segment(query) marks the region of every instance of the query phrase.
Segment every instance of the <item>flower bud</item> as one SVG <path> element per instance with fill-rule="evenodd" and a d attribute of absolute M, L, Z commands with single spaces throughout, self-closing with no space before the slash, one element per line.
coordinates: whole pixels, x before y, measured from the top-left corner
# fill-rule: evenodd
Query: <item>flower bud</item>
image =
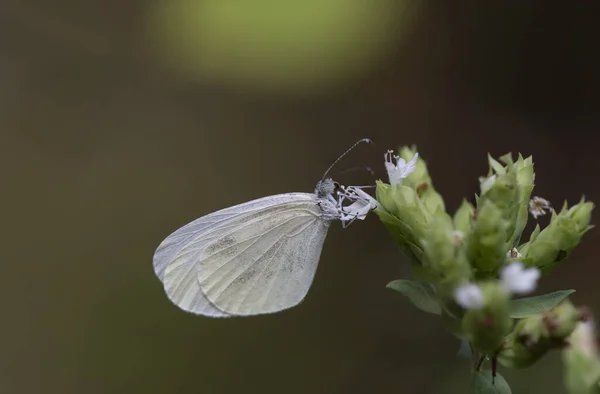
<path fill-rule="evenodd" d="M 439 211 L 434 217 L 429 230 L 421 241 L 425 255 L 425 257 L 423 265 L 436 275 L 437 281 L 438 293 L 443 297 L 450 296 L 455 287 L 461 283 L 470 280 L 471 274 L 471 268 L 464 252 L 463 236 L 461 232 L 454 229 L 453 222 L 449 215 L 444 212 Z"/>
<path fill-rule="evenodd" d="M 402 184 L 391 186 L 377 181 L 376 195 L 384 210 L 401 221 L 406 227 L 403 231 L 409 230 L 412 234 L 405 234 L 409 239 L 420 240 L 427 231 L 432 220 L 432 216 L 428 209 L 424 206 L 414 189 Z"/>
<path fill-rule="evenodd" d="M 398 245 L 409 258 L 412 264 L 415 264 L 420 266 L 423 258 L 423 249 L 417 244 L 412 231 L 406 224 L 396 217 L 381 209 L 377 209 L 375 212 Z M 425 279 L 421 279 L 425 281 L 430 281 Z"/>
<path fill-rule="evenodd" d="M 462 323 L 464 331 L 469 341 L 477 351 L 487 353 L 494 353 L 500 348 L 506 335 L 510 332 L 513 324 L 513 320 L 510 316 L 509 300 L 510 296 L 497 281 L 492 281 L 484 283 L 480 286 L 483 297 L 483 307 L 476 309 L 469 309 L 465 312 Z"/>
<path fill-rule="evenodd" d="M 475 209 L 472 204 L 465 200 L 463 200 L 462 204 L 456 212 L 453 220 L 455 229 L 462 232 L 465 237 L 468 237 L 472 230 L 475 211 Z"/>
<path fill-rule="evenodd" d="M 543 274 L 547 274 L 553 270 L 560 262 L 570 255 L 573 250 L 579 243 L 584 233 L 590 229 L 589 223 L 593 204 L 588 202 L 582 202 L 568 209 L 564 207 L 560 214 L 553 213 L 550 224 L 545 228 L 533 239 L 528 243 L 524 260 L 530 265 L 534 265 L 541 269 Z"/>
<path fill-rule="evenodd" d="M 417 188 L 417 193 L 425 206 L 432 214 L 436 214 L 437 212 L 441 212 L 445 213 L 445 204 L 443 199 L 441 195 L 430 186 L 426 186 L 424 183 L 425 187 Z"/>
<path fill-rule="evenodd" d="M 591 213 L 595 206 L 592 202 L 586 202 L 584 197 L 582 197 L 581 201 L 577 204 L 570 208 L 566 214 L 575 221 L 580 232 L 585 232 L 590 228 L 589 224 L 591 219 Z M 566 203 L 565 206 L 566 209 Z"/>
<path fill-rule="evenodd" d="M 582 316 L 582 312 L 572 304 L 569 300 L 565 300 L 553 308 L 543 314 L 543 318 L 548 330 L 550 336 L 555 339 L 565 340 L 571 334 L 581 320 Z"/>
<path fill-rule="evenodd" d="M 540 315 L 519 320 L 513 331 L 507 336 L 504 344 L 498 355 L 498 360 L 500 364 L 510 368 L 524 368 L 530 366 L 541 358 L 548 350 L 546 344 L 540 346 L 540 339 L 546 331 L 542 316 Z"/>
<path fill-rule="evenodd" d="M 488 160 L 490 167 L 490 172 L 487 178 L 480 179 L 481 183 L 481 200 L 490 199 L 502 212 L 502 216 L 506 223 L 507 248 L 513 247 L 519 240 L 522 232 L 526 225 L 528 217 L 528 205 L 533 186 L 534 175 L 532 157 L 525 159 L 519 154 L 518 159 L 515 163 L 510 153 L 501 157 L 499 160 L 507 165 L 505 166 L 488 155 Z"/>
<path fill-rule="evenodd" d="M 408 256 L 413 264 L 422 265 L 423 251 L 420 245 L 421 235 L 427 231 L 427 225 L 431 220 L 430 214 L 420 201 L 413 189 L 404 185 L 398 185 L 392 186 L 377 180 L 376 193 L 377 199 L 383 208 L 375 211 L 396 242 Z"/>
<path fill-rule="evenodd" d="M 572 333 L 581 318 L 581 314 L 570 301 L 566 300 L 545 313 L 520 320 L 513 331 L 507 337 L 504 345 L 498 356 L 498 360 L 502 365 L 513 368 L 522 368 L 530 366 L 544 356 L 549 350 L 563 348 L 566 344 L 567 337 Z"/>
<path fill-rule="evenodd" d="M 484 200 L 481 205 L 471 233 L 468 239 L 467 251 L 467 255 L 475 271 L 476 277 L 482 277 L 495 276 L 506 259 L 506 223 L 502 218 L 502 212 L 495 204 L 488 200 Z"/>

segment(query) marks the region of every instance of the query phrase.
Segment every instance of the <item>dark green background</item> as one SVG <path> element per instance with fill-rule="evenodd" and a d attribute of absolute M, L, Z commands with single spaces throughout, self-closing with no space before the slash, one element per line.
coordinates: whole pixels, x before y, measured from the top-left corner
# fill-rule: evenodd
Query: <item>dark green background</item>
<path fill-rule="evenodd" d="M 409 275 L 406 263 L 375 215 L 344 230 L 334 224 L 326 241 L 316 279 L 303 305 L 273 316 L 212 320 L 183 313 L 169 302 L 152 270 L 152 255 L 159 242 L 176 228 L 205 213 L 266 195 L 291 191 L 311 191 L 324 170 L 348 145 L 365 136 L 375 140 L 376 146 L 362 146 L 340 164 L 339 169 L 369 165 L 383 178 L 383 152 L 400 144 L 417 143 L 450 210 L 477 191 L 477 177 L 487 172 L 486 153 L 521 152 L 535 156 L 537 192 L 559 206 L 565 198 L 575 204 L 582 193 L 600 203 L 598 176 L 600 139 L 599 37 L 596 2 L 532 1 L 491 1 L 421 2 L 412 30 L 357 77 L 314 94 L 270 93 L 212 83 L 199 83 L 160 65 L 138 26 L 151 1 L 66 1 L 4 0 L 0 6 L 0 169 L 2 205 L 0 393 L 466 393 L 468 365 L 455 357 L 458 345 L 434 317 L 413 309 L 400 295 L 385 289 L 386 282 Z M 592 305 L 600 316 L 597 252 L 598 230 L 592 230 L 570 259 L 541 283 L 540 292 L 576 287 L 575 303 Z M 563 393 L 559 354 L 554 354 L 526 372 L 505 372 L 514 393 Z M 342 183 L 366 184 L 374 181 L 364 173 L 340 175 Z"/>

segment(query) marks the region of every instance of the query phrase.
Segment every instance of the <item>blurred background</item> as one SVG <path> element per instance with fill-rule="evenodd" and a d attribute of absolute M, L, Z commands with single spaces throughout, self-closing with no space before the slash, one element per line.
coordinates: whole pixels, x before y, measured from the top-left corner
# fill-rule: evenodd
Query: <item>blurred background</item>
<path fill-rule="evenodd" d="M 313 287 L 302 305 L 272 316 L 215 320 L 186 314 L 170 303 L 152 269 L 152 254 L 163 238 L 182 225 L 212 211 L 266 195 L 292 191 L 311 191 L 323 172 L 343 150 L 360 138 L 371 137 L 377 144 L 358 148 L 340 163 L 338 170 L 368 165 L 384 178 L 383 153 L 404 144 L 417 144 L 450 211 L 478 191 L 477 177 L 487 172 L 486 154 L 521 153 L 535 157 L 537 194 L 559 205 L 565 200 L 575 204 L 582 194 L 599 204 L 600 51 L 597 2 L 374 0 L 233 1 L 221 0 L 52 1 L 4 0 L 0 6 L 0 177 L 2 181 L 2 252 L 0 393 L 466 393 L 469 366 L 456 356 L 458 344 L 434 317 L 416 310 L 402 296 L 384 288 L 388 281 L 408 276 L 407 263 L 375 216 L 344 230 L 335 224 L 329 233 Z M 600 317 L 597 250 L 600 234 L 593 229 L 571 258 L 541 283 L 540 292 L 576 288 L 575 303 L 591 305 Z M 502 371 L 516 393 L 563 393 L 561 358 L 556 352 L 528 371 Z M 357 172 L 339 176 L 344 184 L 374 183 L 370 175 Z"/>

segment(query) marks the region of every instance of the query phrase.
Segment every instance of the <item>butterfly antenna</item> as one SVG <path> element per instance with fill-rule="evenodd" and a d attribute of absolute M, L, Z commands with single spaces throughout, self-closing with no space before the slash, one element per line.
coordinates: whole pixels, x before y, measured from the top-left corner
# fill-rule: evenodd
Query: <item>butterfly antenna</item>
<path fill-rule="evenodd" d="M 360 167 L 356 167 L 338 171 L 332 174 L 332 177 L 336 177 L 336 178 L 340 175 L 345 174 L 351 172 L 359 171 L 363 171 L 368 172 L 371 176 L 375 177 L 375 173 L 370 167 L 366 166 L 358 166 Z"/>
<path fill-rule="evenodd" d="M 322 178 L 322 180 L 326 178 L 326 177 L 334 166 L 346 155 L 351 151 L 358 145 L 362 143 L 366 143 L 370 144 L 374 142 L 370 139 L 366 138 L 360 140 L 355 143 L 336 159 L 325 172 Z"/>

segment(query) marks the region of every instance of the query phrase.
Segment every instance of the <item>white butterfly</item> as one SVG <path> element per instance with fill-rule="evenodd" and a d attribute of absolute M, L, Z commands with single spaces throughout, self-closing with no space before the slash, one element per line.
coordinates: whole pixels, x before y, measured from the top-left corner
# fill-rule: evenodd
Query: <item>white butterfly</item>
<path fill-rule="evenodd" d="M 378 203 L 358 187 L 344 188 L 328 177 L 318 182 L 314 193 L 288 193 L 265 197 L 218 211 L 200 218 L 179 229 L 165 239 L 156 250 L 153 259 L 155 273 L 162 282 L 169 299 L 182 309 L 194 313 L 212 317 L 243 316 L 272 313 L 295 306 L 303 300 L 312 283 L 329 226 L 332 221 L 340 220 L 344 228 L 356 219 L 364 219 L 369 211 L 377 207 Z M 346 199 L 354 202 L 348 206 L 342 206 Z"/>

